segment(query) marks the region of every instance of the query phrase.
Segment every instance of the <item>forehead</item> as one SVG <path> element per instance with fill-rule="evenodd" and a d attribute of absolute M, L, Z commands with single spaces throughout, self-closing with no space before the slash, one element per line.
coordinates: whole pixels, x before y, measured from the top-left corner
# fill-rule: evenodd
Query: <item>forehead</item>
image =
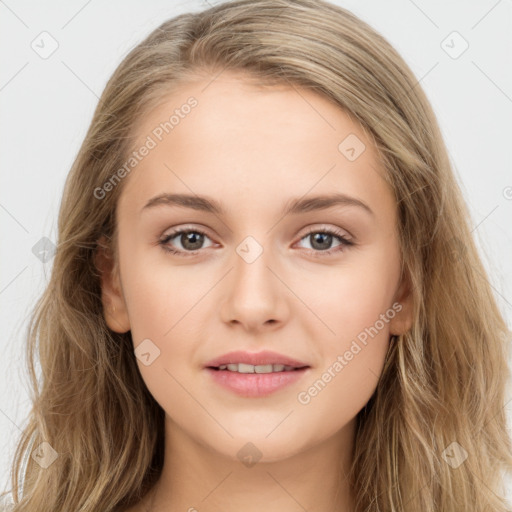
<path fill-rule="evenodd" d="M 284 85 L 263 86 L 234 73 L 224 73 L 217 77 L 209 77 L 183 84 L 163 99 L 159 105 L 144 116 L 135 128 L 136 138 L 135 148 L 140 148 L 150 141 L 152 148 L 137 164 L 128 178 L 123 195 L 138 203 L 159 192 L 178 192 L 211 195 L 209 191 L 222 191 L 223 198 L 228 201 L 232 194 L 249 198 L 263 206 L 272 198 L 293 197 L 309 193 L 341 192 L 353 194 L 371 201 L 371 197 L 390 193 L 383 177 L 383 171 L 376 149 L 360 125 L 334 102 L 308 89 Z"/>

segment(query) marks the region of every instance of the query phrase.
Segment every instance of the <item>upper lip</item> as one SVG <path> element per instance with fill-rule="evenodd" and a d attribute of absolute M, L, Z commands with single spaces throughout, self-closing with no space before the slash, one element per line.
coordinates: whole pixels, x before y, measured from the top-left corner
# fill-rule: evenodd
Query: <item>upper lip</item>
<path fill-rule="evenodd" d="M 222 365 L 240 363 L 254 365 L 259 365 L 280 364 L 296 368 L 300 368 L 309 366 L 308 364 L 281 354 L 268 350 L 254 353 L 243 351 L 235 351 L 227 353 L 209 361 L 205 365 L 205 367 L 218 367 Z"/>

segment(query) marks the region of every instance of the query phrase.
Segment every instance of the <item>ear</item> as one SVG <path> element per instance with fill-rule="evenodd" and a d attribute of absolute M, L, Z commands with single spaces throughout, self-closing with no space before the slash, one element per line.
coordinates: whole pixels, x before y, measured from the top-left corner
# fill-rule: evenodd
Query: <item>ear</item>
<path fill-rule="evenodd" d="M 411 282 L 408 275 L 404 275 L 399 287 L 396 292 L 394 297 L 393 304 L 397 303 L 401 306 L 400 311 L 396 307 L 397 314 L 390 321 L 390 335 L 400 335 L 405 333 L 412 327 L 413 319 L 413 298 Z"/>
<path fill-rule="evenodd" d="M 124 298 L 120 284 L 119 267 L 115 262 L 108 244 L 105 237 L 103 235 L 98 241 L 94 260 L 96 267 L 100 273 L 102 301 L 105 319 L 108 326 L 112 331 L 119 333 L 124 333 L 130 330 L 130 324 L 127 310 Z"/>

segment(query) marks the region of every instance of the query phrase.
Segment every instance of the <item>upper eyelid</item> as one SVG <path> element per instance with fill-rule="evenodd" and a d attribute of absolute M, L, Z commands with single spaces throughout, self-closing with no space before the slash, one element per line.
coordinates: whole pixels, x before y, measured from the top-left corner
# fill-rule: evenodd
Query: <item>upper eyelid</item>
<path fill-rule="evenodd" d="M 346 233 L 350 239 L 354 238 L 352 234 L 347 230 L 344 228 L 323 224 L 324 225 L 320 225 L 309 227 L 308 227 L 306 232 L 303 234 L 301 238 L 308 235 L 309 234 L 317 232 L 328 231 L 342 231 Z M 336 235 L 339 236 L 344 236 L 342 235 Z"/>
<path fill-rule="evenodd" d="M 165 233 L 160 237 L 164 239 L 172 235 L 173 236 L 182 232 L 195 232 L 193 231 L 201 232 L 210 237 L 211 238 L 215 238 L 209 235 L 210 230 L 202 226 L 199 227 L 191 225 L 184 224 L 171 228 L 167 228 L 171 231 L 166 234 Z M 307 228 L 306 232 L 302 234 L 301 239 L 311 233 L 318 232 L 325 230 L 332 231 L 336 231 L 340 230 L 346 233 L 350 238 L 350 239 L 354 238 L 353 236 L 347 229 L 332 225 L 324 224 L 317 224 Z"/>
<path fill-rule="evenodd" d="M 209 237 L 212 238 L 210 235 L 210 230 L 201 226 L 201 227 L 185 225 L 180 225 L 176 227 L 169 228 L 162 234 L 160 238 L 163 239 L 167 238 L 171 236 L 173 237 L 180 233 L 187 232 L 198 232 L 203 233 Z"/>

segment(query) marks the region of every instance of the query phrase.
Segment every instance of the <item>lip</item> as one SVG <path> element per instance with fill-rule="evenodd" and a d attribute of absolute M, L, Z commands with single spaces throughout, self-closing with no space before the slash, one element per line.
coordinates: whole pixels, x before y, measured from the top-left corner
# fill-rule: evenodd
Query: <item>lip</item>
<path fill-rule="evenodd" d="M 243 397 L 264 397 L 295 383 L 311 372 L 311 367 L 294 370 L 261 374 L 252 373 L 246 374 L 224 370 L 219 370 L 211 368 L 204 368 L 214 382 L 223 388 Z"/>
<path fill-rule="evenodd" d="M 281 364 L 298 368 L 308 367 L 310 366 L 306 363 L 272 351 L 265 350 L 260 352 L 255 353 L 244 351 L 233 351 L 220 356 L 207 362 L 204 367 L 206 368 L 219 367 L 220 365 L 240 363 L 254 365 Z"/>

